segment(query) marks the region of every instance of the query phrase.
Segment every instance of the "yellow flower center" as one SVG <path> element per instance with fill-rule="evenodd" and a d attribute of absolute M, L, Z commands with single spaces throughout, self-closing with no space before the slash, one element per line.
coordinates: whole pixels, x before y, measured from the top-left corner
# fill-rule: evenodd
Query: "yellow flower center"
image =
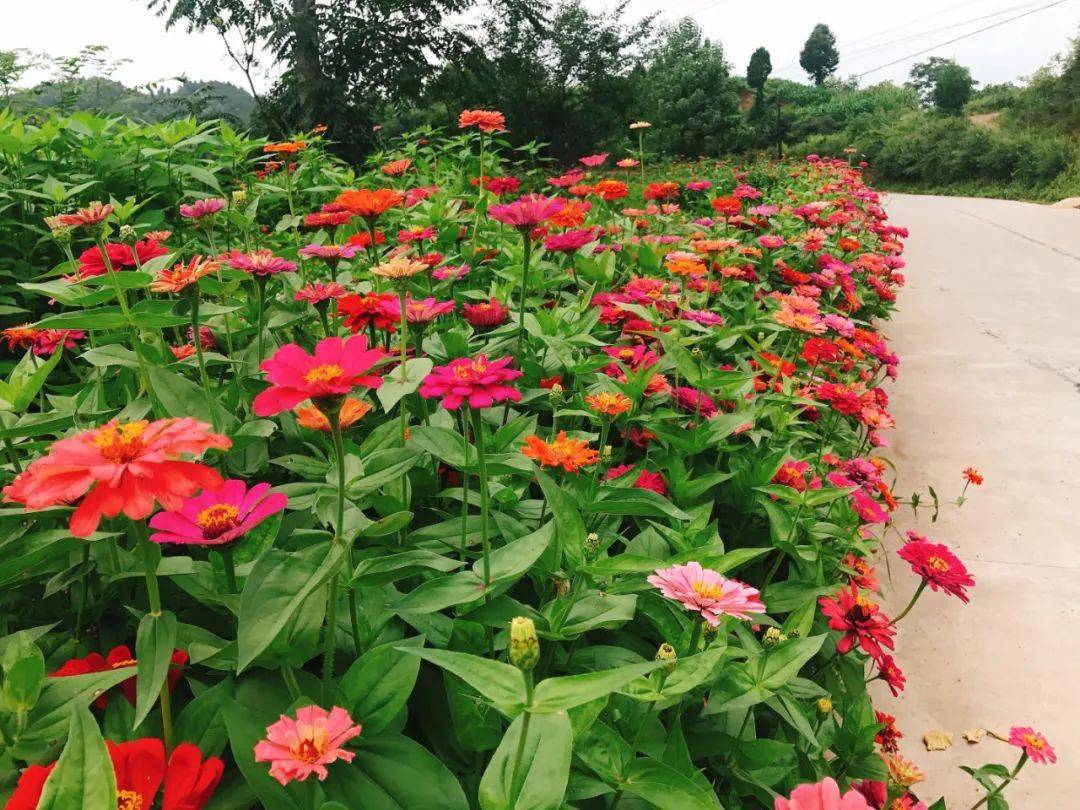
<path fill-rule="evenodd" d="M 487 370 L 487 363 L 480 360 L 475 360 L 468 364 L 460 364 L 454 367 L 454 373 L 457 378 L 465 380 L 470 379 L 477 375 L 483 375 Z"/>
<path fill-rule="evenodd" d="M 236 506 L 229 504 L 216 504 L 202 510 L 197 517 L 196 522 L 203 531 L 205 538 L 213 539 L 236 527 L 239 514 L 239 510 Z"/>
<path fill-rule="evenodd" d="M 717 599 L 721 596 L 722 590 L 719 584 L 709 584 L 702 581 L 693 582 L 692 588 L 700 597 L 711 599 Z"/>
<path fill-rule="evenodd" d="M 292 751 L 295 757 L 303 762 L 312 763 L 317 762 L 325 752 L 327 739 L 326 729 L 308 725 L 298 725 L 296 731 L 299 738 L 293 746 Z"/>
<path fill-rule="evenodd" d="M 92 440 L 106 459 L 116 463 L 126 463 L 133 460 L 143 448 L 142 442 L 140 437 L 148 425 L 148 421 L 143 421 L 124 423 L 102 428 Z"/>
<path fill-rule="evenodd" d="M 1033 734 L 1027 734 L 1023 736 L 1024 743 L 1029 747 L 1030 747 L 1040 751 L 1044 749 L 1045 743 Z"/>
<path fill-rule="evenodd" d="M 128 790 L 117 790 L 117 810 L 142 810 L 143 806 L 143 801 L 141 796 L 134 791 Z"/>
<path fill-rule="evenodd" d="M 927 563 L 929 567 L 939 572 L 946 572 L 950 570 L 949 562 L 939 557 L 932 556 L 928 558 Z"/>
<path fill-rule="evenodd" d="M 305 381 L 310 384 L 327 383 L 337 380 L 344 372 L 340 366 L 332 364 L 326 364 L 313 367 L 304 376 Z"/>

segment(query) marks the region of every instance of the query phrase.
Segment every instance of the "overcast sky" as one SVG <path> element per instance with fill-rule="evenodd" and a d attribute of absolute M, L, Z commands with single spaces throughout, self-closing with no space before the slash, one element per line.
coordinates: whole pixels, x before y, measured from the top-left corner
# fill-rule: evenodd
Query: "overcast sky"
<path fill-rule="evenodd" d="M 775 77 L 806 79 L 798 64 L 798 52 L 814 24 L 824 21 L 835 32 L 841 52 L 840 74 L 846 76 L 868 72 L 861 81 L 904 80 L 912 63 L 933 55 L 953 58 L 968 67 L 981 83 L 1004 82 L 1027 75 L 1067 48 L 1070 39 L 1080 34 L 1080 0 L 769 0 L 631 0 L 628 15 L 639 16 L 660 10 L 662 21 L 689 15 L 697 20 L 710 38 L 721 41 L 737 73 L 743 73 L 750 54 L 759 45 L 770 49 Z M 243 85 L 243 76 L 230 62 L 216 34 L 188 34 L 182 27 L 166 31 L 162 19 L 147 11 L 143 0 L 38 0 L 30 2 L 3 1 L 3 23 L 0 27 L 0 49 L 22 48 L 59 55 L 71 55 L 87 44 L 106 45 L 112 58 L 131 60 L 116 71 L 115 77 L 129 86 L 184 74 L 195 79 L 224 79 Z M 612 0 L 583 0 L 591 9 L 613 8 Z M 940 44 L 999 22 L 1000 26 L 950 44 Z M 269 67 L 255 81 L 261 91 L 273 80 Z M 938 45 L 927 53 L 907 58 L 912 54 Z M 30 80 L 40 80 L 45 75 L 37 71 Z M 873 70 L 897 59 L 900 63 Z M 1009 19 L 1033 11 L 1020 19 Z"/>

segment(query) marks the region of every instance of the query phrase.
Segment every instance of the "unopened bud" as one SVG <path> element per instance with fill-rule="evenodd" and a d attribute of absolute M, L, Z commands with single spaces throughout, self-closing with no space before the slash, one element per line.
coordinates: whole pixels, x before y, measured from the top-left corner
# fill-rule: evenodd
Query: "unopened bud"
<path fill-rule="evenodd" d="M 126 244 L 134 243 L 137 239 L 135 228 L 128 224 L 125 224 L 120 226 L 118 233 L 119 239 L 122 242 Z"/>
<path fill-rule="evenodd" d="M 561 402 L 564 396 L 564 389 L 562 385 L 558 383 L 554 383 L 551 388 L 549 395 L 550 399 L 554 402 Z"/>
<path fill-rule="evenodd" d="M 248 193 L 246 189 L 243 188 L 237 189 L 232 192 L 232 202 L 236 205 L 242 205 L 246 203 L 248 197 Z"/>
<path fill-rule="evenodd" d="M 706 639 L 711 639 L 718 635 L 719 631 L 719 626 L 713 626 L 707 622 L 703 622 L 703 634 Z"/>
<path fill-rule="evenodd" d="M 555 579 L 555 585 L 556 595 L 560 597 L 564 596 L 568 593 L 570 585 L 569 581 L 565 579 Z"/>
<path fill-rule="evenodd" d="M 704 355 L 700 347 L 694 347 L 690 353 L 695 359 L 699 359 Z"/>
<path fill-rule="evenodd" d="M 612 445 L 605 445 L 601 450 L 601 459 L 605 461 L 605 462 L 611 459 L 613 451 Z"/>
<path fill-rule="evenodd" d="M 794 639 L 801 637 L 801 631 L 796 627 L 789 630 L 787 634 L 789 638 Z"/>
<path fill-rule="evenodd" d="M 509 661 L 523 671 L 531 671 L 539 661 L 539 642 L 533 621 L 526 617 L 515 617 L 510 623 Z"/>
<path fill-rule="evenodd" d="M 583 552 L 587 560 L 595 560 L 600 551 L 600 539 L 598 533 L 592 532 L 587 535 L 583 544 Z"/>
<path fill-rule="evenodd" d="M 816 702 L 816 707 L 819 713 L 823 715 L 829 715 L 833 710 L 833 705 L 831 700 L 827 698 L 821 698 Z"/>
<path fill-rule="evenodd" d="M 766 631 L 763 637 L 762 642 L 765 647 L 776 647 L 788 638 L 776 627 L 769 627 Z"/>
<path fill-rule="evenodd" d="M 663 670 L 670 674 L 675 668 L 677 660 L 677 654 L 675 648 L 671 645 L 667 643 L 661 644 L 655 657 L 655 660 L 667 662 Z"/>

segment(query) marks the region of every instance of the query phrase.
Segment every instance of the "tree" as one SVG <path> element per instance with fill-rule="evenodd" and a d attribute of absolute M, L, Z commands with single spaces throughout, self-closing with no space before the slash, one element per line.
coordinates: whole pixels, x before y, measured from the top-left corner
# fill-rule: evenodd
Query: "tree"
<path fill-rule="evenodd" d="M 933 105 L 938 110 L 947 114 L 958 115 L 962 113 L 965 105 L 972 97 L 975 84 L 969 70 L 952 60 L 939 57 L 933 57 L 913 66 L 910 72 L 912 86 L 919 95 L 921 103 L 925 106 Z"/>
<path fill-rule="evenodd" d="M 747 67 L 746 76 L 747 84 L 756 92 L 754 110 L 759 112 L 764 100 L 764 88 L 772 69 L 770 54 L 764 47 L 759 47 L 752 54 Z"/>
<path fill-rule="evenodd" d="M 743 135 L 737 88 L 720 44 L 705 39 L 699 25 L 691 18 L 684 18 L 664 31 L 664 37 L 649 66 L 645 82 L 645 95 L 648 107 L 644 115 L 655 126 L 650 135 L 652 143 L 668 153 L 692 157 L 706 154 L 718 155 L 733 148 Z"/>
<path fill-rule="evenodd" d="M 828 26 L 824 24 L 817 24 L 806 41 L 800 55 L 799 63 L 814 81 L 815 84 L 820 86 L 826 78 L 834 73 L 839 62 L 839 53 L 836 47 L 835 38 Z"/>

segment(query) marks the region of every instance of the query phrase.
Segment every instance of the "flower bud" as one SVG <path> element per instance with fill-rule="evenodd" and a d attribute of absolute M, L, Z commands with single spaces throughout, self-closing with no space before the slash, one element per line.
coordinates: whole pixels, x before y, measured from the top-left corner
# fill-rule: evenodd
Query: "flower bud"
<path fill-rule="evenodd" d="M 833 710 L 833 704 L 829 698 L 820 698 L 816 703 L 816 707 L 819 713 L 823 715 L 829 715 Z"/>
<path fill-rule="evenodd" d="M 560 578 L 555 579 L 555 586 L 556 596 L 561 597 L 565 596 L 569 591 L 570 584 L 568 580 Z"/>
<path fill-rule="evenodd" d="M 613 450 L 611 445 L 604 445 L 601 450 L 601 459 L 606 462 L 612 458 Z"/>
<path fill-rule="evenodd" d="M 667 662 L 663 670 L 669 674 L 674 671 L 677 660 L 677 653 L 673 646 L 667 643 L 661 644 L 655 657 L 655 660 Z"/>
<path fill-rule="evenodd" d="M 592 532 L 587 535 L 583 544 L 583 550 L 585 558 L 590 561 L 595 560 L 599 553 L 601 548 L 599 534 Z"/>
<path fill-rule="evenodd" d="M 126 244 L 131 244 L 137 241 L 137 235 L 135 230 L 130 224 L 125 224 L 120 226 L 118 233 L 119 239 L 122 242 Z"/>
<path fill-rule="evenodd" d="M 534 624 L 532 620 L 526 617 L 515 617 L 510 624 L 509 661 L 523 671 L 531 671 L 539 661 L 539 643 Z"/>
<path fill-rule="evenodd" d="M 550 389 L 549 394 L 550 401 L 557 403 L 562 401 L 564 397 L 564 389 L 562 385 L 558 383 L 554 383 Z"/>
<path fill-rule="evenodd" d="M 243 205 L 247 202 L 248 196 L 247 189 L 241 188 L 233 191 L 231 196 L 233 204 L 238 206 Z"/>
<path fill-rule="evenodd" d="M 690 352 L 692 357 L 699 360 L 703 357 L 703 353 L 700 347 L 694 347 Z"/>
<path fill-rule="evenodd" d="M 789 630 L 787 634 L 789 638 L 795 639 L 801 637 L 801 631 L 796 627 Z"/>
<path fill-rule="evenodd" d="M 788 638 L 776 627 L 769 627 L 764 634 L 762 641 L 763 645 L 767 648 L 776 647 Z"/>

